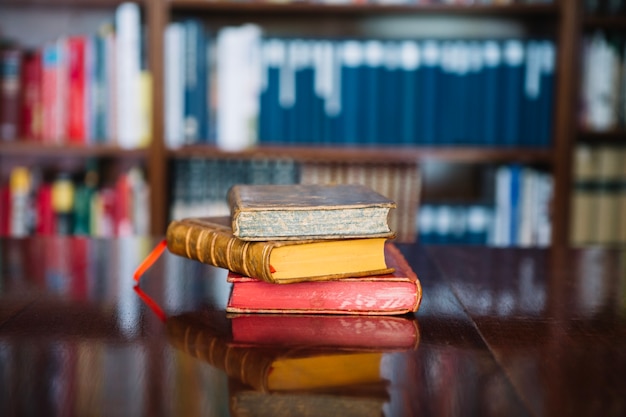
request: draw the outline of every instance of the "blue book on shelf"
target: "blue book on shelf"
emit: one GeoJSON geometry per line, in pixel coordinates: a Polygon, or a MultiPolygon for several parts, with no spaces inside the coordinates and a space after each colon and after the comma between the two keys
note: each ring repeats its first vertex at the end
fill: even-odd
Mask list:
{"type": "Polygon", "coordinates": [[[510,219],[509,223],[510,229],[509,235],[510,239],[509,245],[517,245],[519,242],[519,236],[520,232],[519,228],[521,223],[521,217],[522,203],[521,199],[522,187],[522,167],[518,164],[511,164],[510,169],[510,219]]]}
{"type": "Polygon", "coordinates": [[[306,41],[302,41],[298,44],[295,74],[296,118],[297,126],[295,139],[298,143],[309,144],[313,144],[313,137],[312,133],[313,127],[313,120],[312,116],[314,103],[314,75],[312,42],[306,41]]]}
{"type": "Polygon", "coordinates": [[[107,92],[110,86],[107,86],[107,78],[106,45],[104,37],[98,35],[92,36],[93,53],[92,60],[93,76],[91,89],[92,93],[91,97],[93,113],[93,137],[97,143],[104,143],[107,139],[107,92]]]}
{"type": "Polygon", "coordinates": [[[491,147],[495,146],[499,139],[500,134],[501,116],[500,80],[502,76],[502,56],[501,45],[495,41],[485,41],[483,48],[484,68],[483,73],[484,89],[482,99],[484,106],[482,125],[480,130],[482,137],[482,142],[487,146],[491,147]]]}
{"type": "Polygon", "coordinates": [[[380,140],[383,143],[393,143],[397,144],[400,140],[400,116],[399,118],[400,108],[399,97],[405,93],[400,91],[400,65],[399,47],[397,43],[389,41],[384,43],[384,61],[382,69],[380,111],[380,126],[382,134],[380,140]]]}
{"type": "Polygon", "coordinates": [[[312,83],[311,112],[310,116],[311,124],[311,133],[310,131],[311,144],[321,144],[324,140],[324,125],[326,120],[325,107],[325,102],[330,90],[326,73],[328,66],[327,58],[325,58],[329,50],[332,54],[332,48],[328,41],[313,41],[310,45],[312,57],[312,70],[313,76],[312,83]]]}
{"type": "Polygon", "coordinates": [[[283,128],[282,143],[292,144],[297,142],[297,133],[298,126],[297,113],[296,78],[296,64],[298,57],[298,42],[300,41],[295,39],[285,40],[286,50],[286,56],[280,69],[279,100],[282,116],[283,128]]]}
{"type": "Polygon", "coordinates": [[[477,245],[484,245],[488,243],[489,231],[489,225],[493,223],[492,214],[491,210],[487,206],[479,205],[474,205],[466,208],[467,227],[466,232],[466,243],[477,245]]]}
{"type": "Polygon", "coordinates": [[[284,125],[283,127],[284,112],[280,102],[281,71],[286,59],[286,48],[283,40],[275,39],[265,40],[262,49],[263,72],[262,85],[262,90],[260,96],[260,107],[259,122],[260,126],[259,139],[261,143],[282,143],[284,140],[284,125]]]}
{"type": "Polygon", "coordinates": [[[432,40],[428,40],[423,43],[422,48],[422,72],[423,76],[419,87],[422,92],[421,97],[422,101],[420,105],[423,113],[423,128],[420,137],[420,144],[431,146],[437,143],[437,120],[440,97],[439,98],[440,84],[439,79],[440,47],[439,42],[432,40]]]}
{"type": "Polygon", "coordinates": [[[541,50],[538,42],[534,41],[529,41],[526,48],[524,71],[524,81],[522,115],[522,120],[520,128],[520,136],[522,144],[528,146],[534,146],[538,145],[539,139],[539,133],[541,129],[540,122],[540,100],[541,78],[541,50]]]}
{"type": "Polygon", "coordinates": [[[455,120],[451,136],[451,142],[455,145],[466,145],[470,143],[469,139],[468,120],[468,107],[474,103],[470,101],[469,91],[470,57],[469,43],[464,41],[460,41],[454,43],[453,50],[453,72],[456,99],[455,120]]]}
{"type": "Polygon", "coordinates": [[[428,204],[424,204],[420,206],[418,213],[418,219],[417,223],[418,229],[418,241],[422,244],[431,244],[435,242],[435,224],[437,211],[435,206],[428,204]]]}
{"type": "Polygon", "coordinates": [[[482,128],[482,120],[484,120],[484,110],[485,106],[484,95],[485,88],[484,81],[484,57],[481,43],[477,41],[473,41],[468,44],[468,71],[466,77],[466,101],[465,105],[466,117],[466,132],[465,136],[467,145],[479,145],[483,143],[484,134],[482,128]]]}
{"type": "Polygon", "coordinates": [[[458,122],[457,117],[457,111],[459,103],[457,95],[458,89],[456,75],[454,72],[454,42],[450,40],[441,42],[440,49],[440,58],[438,72],[438,92],[437,111],[435,116],[437,136],[436,141],[437,145],[447,146],[452,144],[455,126],[458,122]]]}
{"type": "Polygon", "coordinates": [[[196,143],[207,140],[208,136],[207,117],[209,113],[207,99],[208,62],[205,29],[201,21],[194,19],[184,20],[184,48],[186,68],[184,68],[184,134],[186,143],[196,143]]]}
{"type": "Polygon", "coordinates": [[[540,119],[538,124],[540,127],[538,135],[539,137],[538,146],[549,147],[552,141],[553,129],[553,120],[554,108],[553,108],[555,88],[554,83],[555,76],[556,54],[554,42],[548,40],[541,42],[541,72],[540,109],[539,113],[540,119]]]}
{"type": "Polygon", "coordinates": [[[509,147],[520,145],[520,130],[521,126],[520,119],[523,98],[524,62],[525,47],[521,40],[508,40],[503,47],[503,72],[502,87],[503,95],[501,104],[504,109],[502,131],[500,144],[509,147]]]}
{"type": "Polygon", "coordinates": [[[400,48],[400,83],[399,92],[400,96],[398,100],[400,104],[400,142],[403,144],[416,144],[417,133],[423,124],[421,110],[422,110],[418,105],[420,92],[418,88],[418,83],[421,76],[420,69],[420,51],[418,43],[414,41],[406,41],[401,43],[400,48]]]}
{"type": "Polygon", "coordinates": [[[324,57],[326,68],[325,74],[327,89],[324,105],[325,118],[322,144],[328,144],[339,143],[342,141],[343,127],[343,101],[342,94],[343,90],[342,85],[342,67],[341,63],[342,53],[341,42],[337,41],[333,41],[328,44],[325,50],[324,57]]]}
{"type": "Polygon", "coordinates": [[[360,94],[360,90],[363,85],[361,72],[363,64],[363,49],[360,41],[351,40],[341,43],[341,115],[342,131],[340,137],[341,144],[351,145],[355,145],[362,140],[360,129],[362,122],[359,112],[363,98],[360,94]]]}
{"type": "Polygon", "coordinates": [[[363,84],[362,83],[363,99],[363,114],[362,118],[364,126],[363,135],[363,143],[372,145],[380,142],[385,135],[381,128],[380,111],[380,102],[382,95],[382,68],[384,56],[384,44],[380,41],[376,40],[366,41],[364,47],[363,84]]]}

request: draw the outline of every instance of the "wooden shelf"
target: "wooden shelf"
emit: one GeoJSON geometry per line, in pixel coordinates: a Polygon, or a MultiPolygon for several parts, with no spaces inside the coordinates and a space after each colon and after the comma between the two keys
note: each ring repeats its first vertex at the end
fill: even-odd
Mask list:
{"type": "Polygon", "coordinates": [[[614,143],[622,143],[626,145],[626,129],[615,129],[604,131],[599,131],[581,130],[578,134],[578,139],[583,142],[594,143],[598,142],[599,143],[607,142],[614,143]]]}
{"type": "Polygon", "coordinates": [[[59,145],[45,144],[29,141],[17,141],[15,142],[4,142],[0,143],[0,157],[15,156],[21,156],[47,158],[57,158],[61,157],[66,158],[70,157],[77,158],[108,157],[134,159],[146,159],[148,155],[148,149],[123,149],[117,146],[109,145],[59,145]]]}
{"type": "Polygon", "coordinates": [[[324,4],[303,2],[279,3],[252,1],[243,2],[227,1],[185,0],[170,0],[169,7],[174,10],[204,11],[236,13],[289,14],[300,14],[304,13],[319,15],[330,14],[357,15],[404,14],[409,13],[413,15],[424,14],[512,16],[518,18],[522,16],[552,16],[557,14],[559,8],[554,4],[539,4],[525,5],[521,4],[505,5],[441,5],[437,4],[403,5],[355,4],[324,4]]]}
{"type": "Polygon", "coordinates": [[[590,16],[583,19],[583,25],[585,29],[617,29],[626,30],[626,16],[590,16]]]}
{"type": "Polygon", "coordinates": [[[95,8],[112,8],[126,2],[141,3],[143,2],[140,0],[0,0],[0,7],[6,6],[15,7],[28,7],[47,8],[70,7],[78,7],[82,9],[95,8]]]}
{"type": "Polygon", "coordinates": [[[347,161],[387,163],[411,163],[417,161],[422,162],[430,160],[479,164],[515,162],[526,163],[550,163],[552,159],[552,152],[548,149],[512,148],[508,149],[496,148],[468,147],[418,147],[414,146],[400,147],[344,147],[260,146],[237,152],[224,151],[213,146],[201,145],[193,145],[174,150],[168,150],[168,156],[172,158],[212,157],[223,159],[287,158],[303,162],[308,161],[321,161],[336,162],[347,161]]]}

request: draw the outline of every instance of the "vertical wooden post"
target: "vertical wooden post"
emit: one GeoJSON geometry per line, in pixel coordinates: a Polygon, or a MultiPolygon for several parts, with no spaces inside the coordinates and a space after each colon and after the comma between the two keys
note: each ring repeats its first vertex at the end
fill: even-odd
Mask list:
{"type": "Polygon", "coordinates": [[[150,211],[151,215],[150,230],[153,235],[163,235],[166,227],[168,202],[167,197],[167,159],[164,136],[164,34],[167,21],[168,5],[166,0],[144,0],[148,30],[148,57],[149,69],[152,75],[153,90],[152,115],[152,140],[149,148],[148,165],[148,180],[150,187],[150,211]]]}
{"type": "Polygon", "coordinates": [[[559,4],[560,10],[560,19],[557,46],[557,87],[555,92],[553,161],[554,193],[552,208],[553,246],[562,247],[569,245],[570,239],[571,198],[572,176],[572,155],[578,127],[576,114],[579,98],[580,64],[579,60],[580,40],[581,0],[561,0],[559,4]]]}

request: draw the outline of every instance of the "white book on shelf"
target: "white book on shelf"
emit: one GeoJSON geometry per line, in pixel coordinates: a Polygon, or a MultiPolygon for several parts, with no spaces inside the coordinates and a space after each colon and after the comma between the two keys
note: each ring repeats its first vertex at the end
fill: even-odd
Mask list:
{"type": "Polygon", "coordinates": [[[511,207],[511,201],[510,197],[511,191],[511,170],[509,166],[500,166],[496,172],[495,207],[494,235],[493,244],[496,246],[506,246],[510,245],[512,240],[510,235],[511,207]]]}
{"type": "Polygon", "coordinates": [[[119,146],[123,148],[134,148],[138,146],[141,132],[140,97],[140,33],[141,29],[139,5],[134,3],[122,3],[116,10],[115,18],[117,47],[116,52],[116,84],[117,98],[116,102],[117,120],[117,141],[119,146]]]}
{"type": "Polygon", "coordinates": [[[165,99],[165,139],[167,148],[176,148],[182,146],[184,137],[183,132],[184,108],[184,82],[185,54],[183,53],[184,31],[183,25],[178,22],[168,24],[164,36],[164,67],[165,87],[164,91],[165,99]]]}
{"type": "Polygon", "coordinates": [[[249,147],[256,143],[259,106],[258,102],[262,78],[261,51],[261,29],[252,23],[237,27],[226,27],[219,31],[217,38],[217,96],[218,100],[217,117],[217,144],[220,148],[231,151],[241,150],[249,147]]]}

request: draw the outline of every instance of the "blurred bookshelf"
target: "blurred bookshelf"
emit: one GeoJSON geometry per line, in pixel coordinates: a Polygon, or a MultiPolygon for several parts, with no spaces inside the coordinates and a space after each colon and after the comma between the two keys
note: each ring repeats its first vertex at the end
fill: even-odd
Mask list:
{"type": "MultiPolygon", "coordinates": [[[[149,193],[147,212],[150,233],[163,234],[179,195],[174,167],[196,159],[215,161],[290,161],[297,166],[313,163],[400,165],[413,164],[421,168],[416,179],[419,205],[495,206],[494,172],[499,167],[530,168],[551,177],[548,205],[552,246],[570,244],[574,181],[574,149],[578,143],[610,141],[622,147],[623,129],[620,125],[601,132],[580,125],[583,38],[597,29],[620,32],[624,27],[624,15],[589,12],[585,1],[519,1],[467,4],[427,1],[386,3],[362,2],[325,3],[321,2],[223,2],[198,0],[132,1],[138,10],[139,27],[134,29],[140,36],[139,68],[148,76],[149,114],[143,116],[148,139],[142,145],[120,143],[118,134],[109,133],[105,139],[70,145],[64,141],[50,146],[27,138],[0,142],[0,167],[6,183],[12,166],[23,160],[28,164],[47,163],[50,158],[69,159],[77,166],[96,158],[108,173],[124,173],[131,165],[143,170],[149,193]],[[403,140],[397,130],[366,141],[364,126],[342,127],[331,139],[317,140],[296,131],[263,130],[268,109],[278,102],[262,101],[262,90],[257,90],[257,127],[250,142],[244,139],[244,146],[227,147],[217,139],[222,104],[214,92],[220,76],[219,44],[229,31],[252,24],[258,54],[271,42],[281,42],[287,51],[296,40],[308,43],[330,42],[342,52],[350,41],[360,47],[363,58],[368,43],[377,42],[399,48],[406,44],[416,45],[421,52],[420,67],[424,67],[426,42],[433,42],[441,48],[456,45],[497,43],[503,60],[507,42],[521,43],[523,58],[522,79],[538,74],[529,68],[542,58],[530,58],[536,43],[548,43],[553,52],[553,80],[543,85],[550,101],[537,114],[547,116],[544,140],[536,143],[535,119],[516,118],[515,108],[522,109],[522,98],[502,102],[500,107],[511,109],[504,119],[515,121],[507,130],[519,130],[519,142],[482,142],[479,133],[473,138],[458,137],[458,132],[469,131],[466,115],[486,105],[485,90],[473,92],[480,99],[463,108],[457,106],[455,117],[447,124],[443,106],[429,110],[444,130],[428,141],[418,134],[403,140]],[[179,29],[192,21],[205,33],[206,59],[204,73],[204,133],[171,143],[171,89],[167,81],[171,74],[170,28],[177,25],[179,29]],[[447,169],[453,172],[460,166],[474,182],[468,194],[466,182],[440,184],[434,176],[447,169]],[[300,139],[284,140],[291,135],[300,139]]],[[[26,51],[62,37],[99,34],[102,25],[111,25],[124,2],[113,0],[4,1],[0,2],[0,34],[26,51]],[[49,14],[59,14],[58,21],[76,23],[56,28],[20,25],[40,21],[49,14]],[[89,28],[77,33],[82,23],[89,28]]],[[[384,121],[385,105],[371,113],[356,109],[356,119],[366,124],[372,114],[384,121]]],[[[403,102],[421,96],[400,90],[399,95],[384,103],[403,102]]],[[[459,91],[480,85],[464,80],[448,90],[459,91]]],[[[305,124],[304,132],[320,124],[303,117],[295,125],[305,124]]],[[[486,65],[483,61],[475,72],[483,77],[486,65]]],[[[399,62],[376,65],[401,67],[399,62]]],[[[417,212],[413,224],[419,225],[417,212]]],[[[306,107],[303,115],[315,108],[306,107]]]]}

